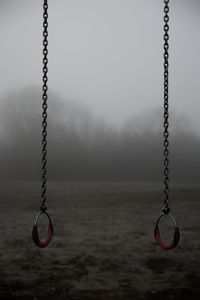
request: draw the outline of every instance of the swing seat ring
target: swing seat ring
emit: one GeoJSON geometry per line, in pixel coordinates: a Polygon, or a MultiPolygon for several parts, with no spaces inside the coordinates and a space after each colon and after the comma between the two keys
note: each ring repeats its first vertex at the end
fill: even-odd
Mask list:
{"type": "Polygon", "coordinates": [[[171,214],[168,214],[162,213],[159,217],[156,223],[154,234],[155,238],[157,242],[163,249],[168,250],[175,248],[178,244],[180,239],[180,232],[175,220],[171,214]],[[159,223],[160,219],[164,216],[169,216],[173,222],[174,224],[174,233],[173,240],[168,244],[164,243],[162,239],[161,238],[159,228],[159,223]]]}
{"type": "Polygon", "coordinates": [[[33,225],[32,236],[33,240],[37,247],[41,248],[45,248],[51,241],[53,236],[53,227],[50,216],[46,211],[42,212],[41,212],[37,215],[34,226],[33,225]],[[40,241],[38,230],[38,220],[41,215],[42,215],[44,214],[48,217],[49,223],[48,227],[48,231],[46,239],[44,241],[40,241]]]}

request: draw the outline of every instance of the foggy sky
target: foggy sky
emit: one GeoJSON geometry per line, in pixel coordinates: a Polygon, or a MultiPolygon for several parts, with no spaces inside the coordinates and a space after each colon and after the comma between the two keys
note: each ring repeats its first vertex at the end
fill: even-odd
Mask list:
{"type": "MultiPolygon", "coordinates": [[[[163,1],[157,0],[61,0],[57,1],[49,0],[49,82],[50,90],[54,91],[64,99],[75,101],[85,104],[92,110],[94,115],[101,116],[111,123],[118,127],[131,118],[143,118],[149,110],[159,108],[162,104],[163,70],[162,66],[163,44],[162,20],[163,16],[163,1]]],[[[14,90],[18,91],[29,86],[41,87],[41,61],[42,9],[40,0],[0,0],[0,34],[1,38],[0,57],[0,101],[2,101],[8,93],[14,90]]],[[[199,132],[200,120],[199,116],[200,106],[199,74],[200,64],[199,56],[200,50],[200,0],[173,0],[170,5],[170,105],[176,116],[187,113],[195,130],[199,132]]],[[[179,119],[174,119],[172,115],[172,123],[177,123],[179,119]]]]}

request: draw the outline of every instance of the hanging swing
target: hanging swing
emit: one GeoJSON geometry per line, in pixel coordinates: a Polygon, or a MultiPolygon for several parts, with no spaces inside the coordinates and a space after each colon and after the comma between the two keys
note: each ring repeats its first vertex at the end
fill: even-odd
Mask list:
{"type": "MultiPolygon", "coordinates": [[[[172,249],[176,247],[180,239],[180,234],[179,229],[176,224],[175,220],[170,213],[169,202],[169,149],[168,151],[169,143],[169,100],[169,31],[169,0],[164,0],[164,70],[164,196],[162,212],[158,218],[155,226],[154,235],[157,242],[163,249],[168,250],[172,249]],[[164,243],[161,237],[159,229],[159,223],[161,218],[168,216],[172,220],[174,227],[174,235],[172,241],[168,244],[164,243]]],[[[43,79],[43,84],[42,88],[43,92],[42,97],[43,102],[42,105],[42,168],[41,197],[42,203],[40,207],[40,211],[36,218],[34,226],[32,232],[32,236],[33,240],[37,247],[42,248],[46,247],[51,241],[53,236],[53,227],[52,222],[50,216],[47,212],[46,200],[47,184],[46,174],[47,160],[47,101],[48,97],[47,93],[48,89],[48,84],[47,86],[48,78],[47,76],[48,72],[48,0],[44,0],[43,5],[43,79]],[[48,219],[49,224],[48,227],[48,231],[46,239],[43,241],[40,240],[38,230],[38,221],[41,215],[45,215],[48,219]]]]}
{"type": "Polygon", "coordinates": [[[47,186],[46,172],[47,160],[47,104],[48,94],[47,96],[48,86],[47,84],[48,80],[48,75],[47,77],[48,71],[48,0],[44,0],[43,5],[43,79],[43,84],[42,88],[43,92],[42,97],[43,102],[42,105],[42,172],[41,193],[41,197],[42,203],[40,207],[40,211],[36,218],[34,226],[32,232],[32,237],[37,247],[42,248],[46,247],[51,241],[53,236],[53,227],[50,216],[47,212],[46,200],[47,186]],[[47,236],[44,241],[40,241],[38,230],[38,221],[40,216],[45,215],[48,219],[49,223],[47,236]]]}
{"type": "Polygon", "coordinates": [[[180,234],[179,229],[174,218],[170,213],[169,202],[169,149],[168,151],[169,143],[169,86],[169,24],[168,26],[169,20],[169,0],[164,0],[164,196],[162,212],[157,220],[154,233],[155,238],[157,242],[163,249],[168,250],[172,249],[176,247],[180,239],[180,234]],[[167,216],[170,218],[173,223],[174,227],[174,235],[172,241],[168,244],[164,243],[161,237],[159,229],[159,222],[162,218],[167,216]]]}

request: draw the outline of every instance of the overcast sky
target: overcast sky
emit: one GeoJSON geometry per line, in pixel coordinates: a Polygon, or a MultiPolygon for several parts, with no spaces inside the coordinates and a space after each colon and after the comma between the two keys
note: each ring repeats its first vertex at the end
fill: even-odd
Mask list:
{"type": "MultiPolygon", "coordinates": [[[[163,0],[49,0],[49,88],[64,98],[87,104],[96,115],[100,116],[120,127],[127,119],[135,116],[143,118],[150,108],[162,107],[163,65],[163,0]]],[[[15,89],[19,90],[28,86],[41,86],[41,80],[42,0],[0,0],[0,99],[4,98],[7,93],[15,89]]],[[[190,118],[193,127],[199,130],[200,122],[199,114],[200,108],[200,34],[200,0],[172,0],[170,6],[170,105],[177,116],[185,114],[190,118]]]]}

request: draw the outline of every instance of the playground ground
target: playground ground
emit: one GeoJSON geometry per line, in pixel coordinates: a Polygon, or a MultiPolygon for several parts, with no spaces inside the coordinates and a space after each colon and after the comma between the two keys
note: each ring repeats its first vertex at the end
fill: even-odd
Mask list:
{"type": "MultiPolygon", "coordinates": [[[[179,245],[175,250],[166,251],[156,245],[153,235],[155,221],[160,212],[162,192],[160,183],[122,182],[49,182],[48,203],[48,211],[52,217],[55,233],[52,242],[47,249],[39,249],[34,246],[31,237],[32,226],[40,204],[40,182],[0,182],[0,237],[0,300],[11,300],[15,299],[26,300],[32,299],[37,300],[134,300],[146,299],[195,300],[200,299],[200,216],[200,186],[194,185],[173,184],[170,193],[173,214],[181,230],[181,240],[179,245]]],[[[171,229],[166,228],[166,236],[164,232],[164,222],[161,229],[165,238],[171,233],[171,229]]],[[[41,219],[40,226],[46,230],[44,219],[41,219]]]]}

